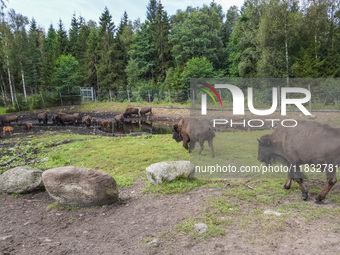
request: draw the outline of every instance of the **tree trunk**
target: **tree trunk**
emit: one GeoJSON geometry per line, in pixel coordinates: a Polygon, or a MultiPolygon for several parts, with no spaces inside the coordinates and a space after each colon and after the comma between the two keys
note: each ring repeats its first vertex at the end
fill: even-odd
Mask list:
{"type": "Polygon", "coordinates": [[[27,95],[26,90],[25,77],[23,68],[22,63],[20,63],[21,67],[22,82],[23,84],[23,91],[25,100],[27,103],[27,95]]]}
{"type": "Polygon", "coordinates": [[[1,74],[1,78],[2,84],[1,82],[2,86],[1,84],[1,89],[3,101],[5,106],[7,106],[6,99],[7,99],[6,94],[4,81],[2,76],[1,74]]]}
{"type": "Polygon", "coordinates": [[[288,45],[288,41],[287,24],[287,19],[285,22],[285,50],[286,62],[286,66],[287,78],[286,76],[287,81],[286,82],[288,87],[289,85],[289,56],[288,45]]]}
{"type": "MultiPolygon", "coordinates": [[[[15,94],[11,78],[11,74],[9,64],[9,57],[6,53],[7,64],[7,68],[8,72],[9,82],[11,97],[12,105],[15,105],[15,94]]],[[[7,49],[7,42],[5,42],[5,46],[7,49]]]]}

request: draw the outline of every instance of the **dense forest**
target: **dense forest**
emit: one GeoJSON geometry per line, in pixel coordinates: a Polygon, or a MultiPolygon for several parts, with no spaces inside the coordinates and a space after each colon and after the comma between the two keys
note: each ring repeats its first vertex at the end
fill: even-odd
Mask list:
{"type": "Polygon", "coordinates": [[[260,77],[293,78],[340,77],[340,1],[332,0],[246,0],[241,8],[234,6],[225,12],[215,1],[201,7],[189,7],[185,10],[178,10],[175,15],[169,16],[161,1],[150,0],[146,8],[146,21],[130,21],[126,11],[122,16],[119,24],[114,24],[109,8],[104,8],[98,22],[73,15],[70,30],[66,31],[62,20],[59,20],[58,28],[51,26],[47,29],[38,27],[35,19],[30,20],[12,9],[7,10],[2,0],[0,51],[0,105],[14,105],[27,101],[29,97],[55,92],[56,97],[62,93],[72,93],[76,87],[94,87],[98,93],[110,91],[116,98],[121,91],[178,91],[183,101],[188,98],[188,90],[191,77],[260,77]]]}

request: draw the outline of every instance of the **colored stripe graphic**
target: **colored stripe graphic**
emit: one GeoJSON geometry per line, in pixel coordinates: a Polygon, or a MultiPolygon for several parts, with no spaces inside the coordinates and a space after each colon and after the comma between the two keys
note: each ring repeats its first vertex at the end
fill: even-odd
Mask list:
{"type": "MultiPolygon", "coordinates": [[[[221,105],[222,107],[222,102],[220,97],[216,90],[212,87],[210,85],[203,83],[199,83],[207,87],[208,88],[213,91],[213,92],[217,97],[218,98],[221,105]]],[[[216,105],[216,102],[214,98],[211,93],[208,93],[213,99],[216,105]]],[[[207,92],[206,89],[205,91],[207,92]]]]}
{"type": "Polygon", "coordinates": [[[213,100],[216,106],[216,104],[217,104],[215,99],[211,93],[206,89],[200,89],[203,91],[210,95],[210,96],[213,100]]]}

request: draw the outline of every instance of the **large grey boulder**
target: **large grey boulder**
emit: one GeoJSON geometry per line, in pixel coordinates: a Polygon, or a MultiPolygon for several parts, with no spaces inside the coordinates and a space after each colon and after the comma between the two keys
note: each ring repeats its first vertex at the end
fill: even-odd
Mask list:
{"type": "Polygon", "coordinates": [[[146,168],[147,176],[148,179],[151,183],[156,184],[160,184],[165,181],[170,182],[178,178],[193,178],[194,176],[194,165],[189,162],[191,161],[170,161],[166,162],[161,162],[155,163],[151,165],[146,168]]]}
{"type": "Polygon", "coordinates": [[[0,176],[0,192],[7,193],[16,193],[20,194],[23,193],[27,193],[38,190],[43,188],[42,178],[41,177],[43,172],[41,170],[27,167],[15,167],[17,168],[10,169],[1,175],[0,176]]]}
{"type": "Polygon", "coordinates": [[[44,185],[50,196],[62,204],[66,204],[78,206],[99,206],[107,204],[112,204],[118,200],[118,188],[114,179],[111,175],[96,170],[72,166],[68,166],[66,167],[62,167],[51,169],[44,171],[42,177],[44,185]]]}

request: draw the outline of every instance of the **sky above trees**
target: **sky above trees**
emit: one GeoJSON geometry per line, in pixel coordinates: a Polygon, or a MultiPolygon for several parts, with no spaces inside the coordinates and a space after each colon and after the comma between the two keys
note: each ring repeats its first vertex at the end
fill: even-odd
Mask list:
{"type": "MultiPolygon", "coordinates": [[[[78,16],[80,15],[87,20],[91,19],[97,22],[106,5],[112,14],[112,18],[115,24],[119,24],[121,18],[125,10],[128,14],[131,21],[140,18],[142,22],[146,19],[145,13],[145,9],[149,1],[147,0],[64,0],[8,0],[6,3],[7,7],[7,11],[12,8],[17,12],[31,19],[34,17],[38,25],[47,31],[47,30],[51,23],[56,28],[60,18],[68,31],[71,25],[71,20],[74,13],[78,16]]],[[[210,0],[163,0],[162,3],[169,15],[175,14],[178,9],[185,10],[189,6],[195,7],[210,3],[210,0]]],[[[215,0],[216,3],[220,4],[225,12],[229,9],[230,6],[235,5],[239,7],[243,4],[244,0],[215,0]]]]}

